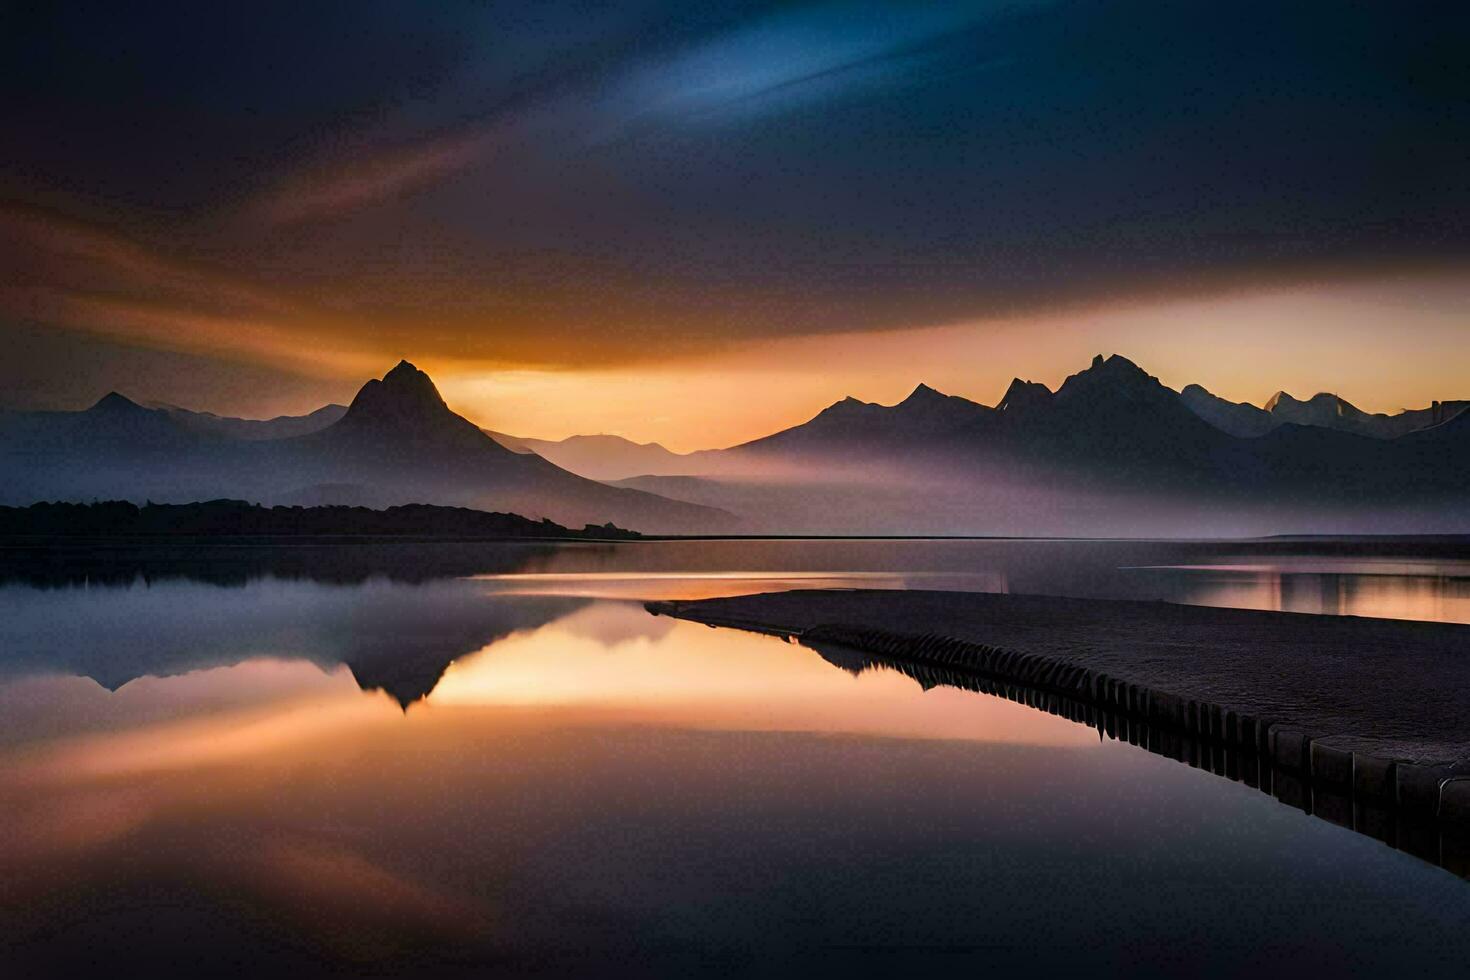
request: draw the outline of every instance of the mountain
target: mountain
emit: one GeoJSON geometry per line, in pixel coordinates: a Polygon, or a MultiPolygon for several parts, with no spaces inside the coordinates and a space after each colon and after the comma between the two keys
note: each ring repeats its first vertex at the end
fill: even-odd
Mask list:
{"type": "Polygon", "coordinates": [[[1004,462],[1070,467],[1104,462],[1118,476],[1125,464],[1148,466],[1150,475],[1206,457],[1229,439],[1181,404],[1178,394],[1122,356],[1096,357],[1090,367],[1068,378],[1054,394],[1043,385],[1016,379],[995,408],[919,385],[907,398],[891,407],[844,398],[801,425],[713,454],[690,454],[694,475],[733,475],[745,465],[795,473],[831,466],[882,466],[930,474],[937,468],[1004,462]]]}
{"type": "Polygon", "coordinates": [[[347,412],[344,406],[330,404],[303,416],[281,416],[266,420],[243,419],[190,410],[163,403],[138,403],[114,390],[83,412],[0,412],[0,439],[12,440],[22,438],[39,443],[55,439],[103,441],[118,440],[136,449],[149,445],[199,444],[201,436],[250,441],[277,439],[317,431],[339,420],[347,412]]]}
{"type": "Polygon", "coordinates": [[[260,503],[352,504],[379,507],[424,503],[506,512],[576,526],[611,523],[629,529],[664,533],[733,528],[733,515],[639,491],[612,487],[572,474],[539,457],[510,452],[447,406],[429,377],[404,360],[382,378],[368,381],[338,420],[307,434],[266,440],[235,438],[218,429],[201,428],[165,409],[150,409],[113,393],[81,413],[16,413],[0,420],[0,502],[26,504],[45,499],[80,500],[121,498],[172,503],[236,497],[260,503]]]}
{"type": "Polygon", "coordinates": [[[1180,396],[1183,403],[1200,417],[1224,432],[1242,438],[1251,438],[1263,435],[1278,425],[1279,421],[1268,411],[1251,404],[1231,402],[1214,394],[1197,384],[1190,384],[1181,391],[1180,396]]]}
{"type": "Polygon", "coordinates": [[[1281,390],[1272,396],[1263,409],[1247,403],[1236,403],[1212,394],[1201,386],[1191,384],[1181,392],[1181,397],[1191,410],[1223,431],[1242,438],[1258,437],[1286,423],[1337,430],[1380,439],[1393,439],[1417,430],[1444,422],[1470,406],[1470,401],[1432,402],[1428,408],[1405,410],[1393,415],[1365,412],[1335,394],[1323,392],[1303,401],[1281,390]]]}
{"type": "MultiPolygon", "coordinates": [[[[836,402],[805,423],[727,450],[689,454],[686,478],[646,477],[621,483],[736,511],[754,527],[785,533],[922,533],[1178,535],[1358,531],[1366,533],[1457,530],[1470,526],[1470,454],[1459,449],[1470,436],[1470,413],[1457,414],[1437,427],[1394,438],[1371,436],[1346,428],[1286,422],[1252,406],[1234,406],[1198,387],[1176,392],[1124,356],[1099,357],[1053,390],[1017,378],[994,409],[921,387],[899,404],[884,406],[849,398],[836,402]]],[[[1357,418],[1333,406],[1332,418],[1357,418]]]]}
{"type": "Polygon", "coordinates": [[[339,421],[315,433],[265,444],[296,484],[296,494],[331,486],[341,502],[381,506],[419,502],[510,512],[537,519],[546,518],[573,526],[611,522],[628,529],[665,533],[734,526],[732,515],[634,490],[612,487],[575,475],[538,456],[511,452],[447,406],[429,376],[404,360],[381,379],[367,381],[339,421]]]}
{"type": "Polygon", "coordinates": [[[689,454],[690,472],[735,475],[757,471],[803,474],[817,468],[862,469],[871,465],[939,452],[954,441],[974,443],[996,419],[995,410],[961,397],[946,395],[920,383],[905,399],[889,407],[848,397],[828,407],[803,424],[720,451],[689,454]]]}
{"type": "Polygon", "coordinates": [[[867,447],[875,439],[897,446],[918,444],[937,438],[949,437],[957,432],[982,426],[994,418],[994,410],[960,397],[943,394],[921,383],[906,398],[891,407],[868,403],[849,397],[827,408],[806,423],[736,447],[740,451],[762,452],[823,448],[845,443],[851,448],[867,447]]]}
{"type": "Polygon", "coordinates": [[[1126,478],[1133,467],[1145,480],[1164,472],[1194,471],[1207,466],[1230,442],[1229,437],[1200,418],[1180,400],[1179,394],[1126,358],[1116,354],[1106,358],[1098,354],[1087,369],[1068,377],[1049,401],[1036,400],[1004,414],[1014,446],[1017,435],[1024,435],[1023,450],[1028,457],[1068,463],[1104,464],[1104,473],[1126,478]]]}
{"type": "Polygon", "coordinates": [[[199,461],[212,456],[221,440],[218,436],[185,428],[163,411],[147,408],[116,392],[111,392],[83,411],[11,412],[0,414],[0,503],[27,504],[42,500],[81,500],[117,497],[123,488],[139,490],[139,499],[146,499],[153,489],[184,493],[197,488],[202,496],[217,497],[222,493],[204,493],[210,480],[195,484],[199,461]],[[190,461],[181,468],[174,464],[190,461]]]}
{"type": "Polygon", "coordinates": [[[920,385],[893,406],[843,398],[801,424],[734,447],[680,455],[613,437],[581,437],[545,444],[484,431],[448,407],[430,378],[406,361],[364,386],[338,419],[304,434],[258,439],[238,426],[199,422],[199,414],[144,406],[112,392],[84,412],[0,413],[0,504],[125,498],[170,503],[232,497],[264,504],[346,504],[379,508],[418,503],[514,513],[576,527],[609,523],[647,533],[761,532],[778,533],[1189,535],[1446,532],[1470,529],[1470,414],[1459,401],[1389,417],[1365,414],[1332,394],[1301,402],[1281,395],[1267,409],[1230,403],[1195,385],[1177,392],[1133,362],[1117,354],[1098,357],[1055,389],[1017,378],[994,408],[920,385]],[[610,485],[571,472],[545,457],[561,450],[567,463],[610,476],[649,468],[610,485]]]}
{"type": "Polygon", "coordinates": [[[147,407],[163,411],[185,428],[242,440],[269,440],[306,434],[317,431],[338,421],[347,411],[346,405],[329,404],[303,416],[279,416],[264,420],[237,418],[217,415],[213,413],[193,411],[164,403],[150,403],[147,407]]]}
{"type": "Polygon", "coordinates": [[[545,440],[513,436],[487,429],[486,434],[506,448],[518,453],[534,453],[564,469],[585,477],[602,481],[623,479],[643,475],[664,475],[684,472],[689,465],[684,455],[672,452],[658,443],[638,443],[622,437],[608,434],[572,436],[562,440],[545,440]]]}

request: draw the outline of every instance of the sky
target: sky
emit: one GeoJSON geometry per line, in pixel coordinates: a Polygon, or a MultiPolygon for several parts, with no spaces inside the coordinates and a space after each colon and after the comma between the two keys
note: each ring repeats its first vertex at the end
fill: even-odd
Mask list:
{"type": "Polygon", "coordinates": [[[919,382],[993,404],[1014,375],[1055,385],[1098,353],[1124,353],[1177,388],[1194,381],[1238,401],[1333,389],[1366,409],[1387,411],[1470,394],[1470,7],[1462,3],[1206,2],[506,3],[0,4],[0,269],[0,406],[81,407],[114,387],[136,397],[257,418],[343,400],[404,356],[432,373],[452,405],[484,425],[530,437],[608,431],[684,449],[729,444],[797,422],[844,395],[894,402],[919,382]]]}

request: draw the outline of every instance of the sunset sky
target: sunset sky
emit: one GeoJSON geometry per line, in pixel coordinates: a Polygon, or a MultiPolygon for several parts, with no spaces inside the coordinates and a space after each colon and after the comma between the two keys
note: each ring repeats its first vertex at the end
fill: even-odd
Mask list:
{"type": "Polygon", "coordinates": [[[539,438],[605,430],[683,450],[737,442],[801,420],[842,395],[894,402],[920,381],[992,404],[1015,374],[1054,385],[1097,353],[1124,353],[1177,388],[1194,381],[1239,401],[1332,389],[1371,411],[1470,396],[1470,7],[1462,3],[561,3],[534,3],[332,4],[0,5],[0,110],[5,120],[0,195],[0,406],[83,407],[106,391],[259,417],[346,400],[403,356],[432,373],[453,407],[493,428],[539,438]]]}

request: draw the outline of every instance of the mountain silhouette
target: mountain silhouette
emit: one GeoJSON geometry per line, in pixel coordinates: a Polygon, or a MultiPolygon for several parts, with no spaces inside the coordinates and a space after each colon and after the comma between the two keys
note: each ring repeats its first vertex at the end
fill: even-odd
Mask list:
{"type": "MultiPolygon", "coordinates": [[[[899,404],[879,405],[845,397],[801,425],[726,450],[690,454],[687,474],[627,480],[623,483],[735,510],[764,530],[784,532],[1186,534],[1357,531],[1373,533],[1461,530],[1470,526],[1470,454],[1460,449],[1470,437],[1470,413],[1451,414],[1459,403],[1437,403],[1419,413],[1380,417],[1359,413],[1331,395],[1306,414],[1309,421],[1394,419],[1404,428],[1422,419],[1441,418],[1441,424],[1392,437],[1364,434],[1363,426],[1287,423],[1262,409],[1225,402],[1197,386],[1179,393],[1124,356],[1100,356],[1053,390],[1017,378],[994,409],[921,386],[899,404]]],[[[1285,399],[1277,399],[1281,416],[1295,411],[1285,399]]]]}
{"type": "Polygon", "coordinates": [[[429,376],[405,360],[379,380],[367,381],[339,421],[315,433],[269,444],[281,469],[302,489],[337,487],[340,502],[378,506],[422,502],[507,511],[535,519],[547,518],[570,525],[614,523],[625,528],[665,532],[730,528],[734,523],[732,515],[634,490],[613,487],[575,475],[538,456],[513,452],[448,407],[429,376]]]}
{"type": "Polygon", "coordinates": [[[1470,527],[1470,415],[1464,402],[1442,402],[1393,416],[1368,414],[1333,394],[1302,401],[1280,394],[1264,408],[1228,402],[1195,385],[1176,392],[1128,358],[1098,355],[1056,389],[1016,378],[994,408],[920,384],[892,406],[844,397],[799,425],[726,449],[679,454],[606,435],[543,443],[487,432],[451,410],[429,377],[406,360],[367,384],[333,422],[317,415],[314,430],[278,438],[247,438],[239,428],[145,406],[113,392],[83,412],[0,413],[0,502],[107,499],[173,502],[234,498],[269,504],[347,504],[377,508],[422,503],[514,513],[576,527],[606,524],[650,532],[1153,534],[1454,531],[1470,527]],[[646,471],[608,485],[556,466],[557,457],[607,480],[640,468],[646,471]]]}
{"type": "Polygon", "coordinates": [[[805,460],[859,464],[871,461],[874,453],[903,454],[926,451],[938,443],[981,433],[994,419],[995,410],[960,397],[943,394],[921,383],[905,399],[890,407],[848,397],[828,407],[807,422],[724,451],[725,459],[767,460],[793,454],[805,460]]]}
{"type": "Polygon", "coordinates": [[[1470,401],[1432,402],[1428,408],[1405,410],[1393,415],[1365,412],[1336,394],[1321,392],[1304,401],[1280,390],[1269,398],[1263,407],[1229,401],[1209,392],[1201,386],[1192,384],[1183,389],[1181,397],[1191,410],[1227,433],[1244,438],[1260,436],[1285,423],[1338,430],[1381,439],[1392,439],[1448,420],[1470,406],[1470,401]]]}
{"type": "Polygon", "coordinates": [[[160,410],[184,428],[244,440],[269,440],[301,435],[316,431],[338,421],[347,410],[346,406],[329,404],[302,416],[280,416],[263,420],[238,418],[194,411],[166,403],[148,403],[147,408],[160,410]]]}
{"type": "Polygon", "coordinates": [[[1231,440],[1189,410],[1174,392],[1124,357],[1096,358],[1089,368],[1068,378],[1055,394],[1040,384],[1015,380],[998,407],[992,408],[921,385],[901,402],[887,406],[846,398],[825,409],[806,423],[724,451],[704,472],[724,475],[736,470],[740,460],[771,465],[782,461],[792,470],[845,462],[870,465],[887,460],[897,467],[934,469],[934,464],[970,465],[1003,462],[1078,468],[1103,463],[1120,476],[1124,466],[1149,466],[1149,477],[1202,462],[1231,440]]]}
{"type": "Polygon", "coordinates": [[[1054,393],[1043,384],[1014,377],[997,407],[997,412],[1009,414],[1014,418],[1043,411],[1050,405],[1054,393]]]}
{"type": "Polygon", "coordinates": [[[572,436],[561,440],[545,440],[515,436],[487,429],[486,434],[505,447],[517,453],[534,453],[562,468],[582,476],[598,480],[617,480],[640,475],[681,473],[690,465],[685,455],[673,452],[656,442],[638,443],[620,436],[605,434],[572,436]]]}
{"type": "Polygon", "coordinates": [[[1281,423],[1269,412],[1252,404],[1231,402],[1212,393],[1199,384],[1190,384],[1181,390],[1180,397],[1182,402],[1197,415],[1217,428],[1231,435],[1241,438],[1251,438],[1263,435],[1281,423]]]}
{"type": "Polygon", "coordinates": [[[40,500],[122,499],[177,503],[226,498],[262,503],[347,504],[374,507],[427,503],[509,513],[576,526],[612,523],[625,528],[661,532],[731,529],[735,522],[730,514],[636,490],[612,487],[572,474],[539,457],[511,452],[448,407],[429,376],[404,360],[380,379],[367,381],[339,419],[313,432],[277,439],[241,439],[219,429],[202,430],[162,409],[151,409],[112,393],[86,411],[70,413],[13,413],[0,419],[0,453],[6,464],[0,475],[0,503],[27,504],[40,500]]]}
{"type": "Polygon", "coordinates": [[[380,379],[368,380],[359,391],[338,423],[332,427],[340,438],[352,433],[360,433],[371,438],[440,442],[465,446],[477,445],[478,427],[450,410],[429,376],[404,359],[380,379]]]}
{"type": "Polygon", "coordinates": [[[145,450],[175,448],[196,445],[206,440],[205,434],[193,432],[175,423],[166,413],[150,409],[114,391],[105,395],[84,412],[69,417],[64,413],[57,413],[41,420],[54,423],[43,426],[37,435],[47,439],[55,437],[71,440],[75,443],[113,444],[117,449],[136,452],[145,450]]]}

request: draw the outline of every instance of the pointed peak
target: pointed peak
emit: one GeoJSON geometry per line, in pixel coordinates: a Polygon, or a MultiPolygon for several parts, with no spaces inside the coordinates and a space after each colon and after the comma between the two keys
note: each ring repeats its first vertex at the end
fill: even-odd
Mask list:
{"type": "Polygon", "coordinates": [[[414,364],[405,359],[401,359],[384,377],[384,380],[397,376],[401,376],[405,375],[409,376],[423,374],[414,364]]]}
{"type": "Polygon", "coordinates": [[[1100,371],[1106,374],[1116,376],[1148,376],[1146,372],[1134,362],[1120,354],[1113,354],[1106,357],[1100,354],[1095,356],[1089,370],[1094,371],[1100,371]]]}
{"type": "Polygon", "coordinates": [[[865,402],[853,396],[849,395],[836,402],[833,403],[823,410],[825,412],[836,411],[848,411],[855,410],[870,406],[871,403],[865,402]]]}
{"type": "Polygon", "coordinates": [[[1014,377],[997,407],[1001,411],[1013,411],[1019,409],[1023,410],[1029,406],[1049,402],[1053,395],[1052,391],[1043,384],[1014,377]]]}
{"type": "Polygon", "coordinates": [[[411,386],[431,389],[437,391],[429,375],[407,360],[400,360],[381,380],[386,386],[411,386]]]}
{"type": "Polygon", "coordinates": [[[1278,390],[1264,403],[1264,409],[1269,412],[1274,411],[1277,406],[1281,404],[1290,404],[1298,402],[1291,394],[1283,390],[1278,390]]]}
{"type": "Polygon", "coordinates": [[[90,407],[89,411],[109,411],[140,409],[143,407],[137,403],[115,391],[110,391],[90,407]]]}
{"type": "Polygon", "coordinates": [[[834,419],[847,420],[863,417],[869,413],[881,407],[875,404],[863,401],[853,396],[847,396],[842,399],[829,405],[821,410],[813,419],[834,419]]]}
{"type": "Polygon", "coordinates": [[[923,383],[919,383],[900,404],[906,404],[948,400],[951,397],[923,383]]]}
{"type": "Polygon", "coordinates": [[[426,384],[432,387],[433,383],[426,373],[407,360],[402,360],[383,376],[381,380],[385,385],[402,384],[426,384]]]}
{"type": "Polygon", "coordinates": [[[451,413],[430,377],[404,359],[380,379],[370,380],[361,388],[343,418],[359,421],[368,418],[393,421],[397,424],[440,417],[451,413]]]}
{"type": "Polygon", "coordinates": [[[1105,357],[1100,354],[1094,357],[1090,367],[1069,377],[1058,391],[1058,395],[1066,394],[1069,398],[1078,390],[1096,391],[1106,389],[1140,389],[1152,386],[1157,381],[1143,369],[1127,358],[1117,354],[1105,357]]]}

